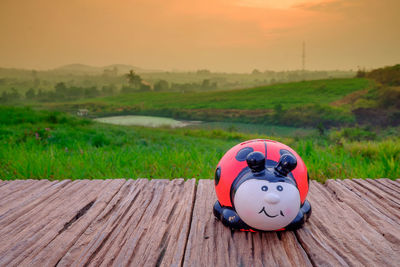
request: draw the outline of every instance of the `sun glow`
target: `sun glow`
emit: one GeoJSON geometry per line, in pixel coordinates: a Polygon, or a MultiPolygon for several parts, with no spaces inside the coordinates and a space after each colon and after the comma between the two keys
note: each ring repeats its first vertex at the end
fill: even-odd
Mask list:
{"type": "Polygon", "coordinates": [[[237,4],[242,6],[257,7],[274,8],[281,9],[285,9],[293,7],[297,5],[303,4],[305,3],[309,4],[310,3],[316,3],[325,2],[327,1],[319,0],[237,0],[237,4]]]}

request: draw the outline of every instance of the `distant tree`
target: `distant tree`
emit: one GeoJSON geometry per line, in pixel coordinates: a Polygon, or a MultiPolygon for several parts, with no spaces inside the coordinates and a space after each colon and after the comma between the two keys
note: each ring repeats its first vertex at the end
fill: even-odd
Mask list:
{"type": "Polygon", "coordinates": [[[119,76],[118,75],[118,69],[115,65],[112,70],[112,75],[115,77],[119,76]]]}
{"type": "Polygon", "coordinates": [[[117,77],[118,73],[118,68],[114,66],[112,69],[104,69],[103,72],[103,77],[117,77]]]}
{"type": "Polygon", "coordinates": [[[84,88],[79,87],[75,86],[74,86],[67,88],[65,94],[66,95],[68,99],[76,99],[80,97],[84,96],[85,93],[84,88]]]}
{"type": "Polygon", "coordinates": [[[14,88],[13,89],[12,87],[11,92],[9,95],[12,100],[17,100],[21,98],[21,96],[18,91],[14,88]]]}
{"type": "Polygon", "coordinates": [[[145,83],[141,83],[140,86],[140,90],[143,91],[151,91],[151,87],[150,84],[145,83]]]}
{"type": "Polygon", "coordinates": [[[5,91],[3,92],[1,97],[0,98],[0,102],[5,103],[5,102],[17,100],[21,98],[21,96],[15,88],[12,88],[10,93],[5,91]]]}
{"type": "Polygon", "coordinates": [[[154,90],[157,91],[164,91],[169,89],[169,85],[167,81],[165,80],[160,80],[154,84],[154,90]]]}
{"type": "Polygon", "coordinates": [[[35,98],[36,94],[35,95],[35,90],[32,88],[31,88],[25,93],[25,97],[28,99],[32,99],[35,98]]]}
{"type": "Polygon", "coordinates": [[[54,88],[55,88],[55,92],[58,94],[64,94],[66,90],[66,86],[64,82],[60,82],[56,84],[54,88]]]}
{"type": "Polygon", "coordinates": [[[116,88],[115,85],[110,85],[106,86],[103,86],[101,91],[103,91],[101,92],[105,95],[112,95],[116,92],[116,88]]]}
{"type": "Polygon", "coordinates": [[[208,79],[204,79],[201,85],[201,88],[204,89],[210,89],[210,80],[208,79]]]}
{"type": "Polygon", "coordinates": [[[254,69],[252,72],[253,75],[261,74],[261,73],[258,69],[254,69]]]}
{"type": "Polygon", "coordinates": [[[42,98],[44,94],[44,92],[40,89],[39,88],[37,96],[38,98],[42,98]]]}
{"type": "Polygon", "coordinates": [[[362,78],[366,77],[366,73],[365,69],[359,69],[356,74],[357,79],[358,78],[362,78]]]}
{"type": "Polygon", "coordinates": [[[32,72],[33,82],[34,87],[36,87],[40,85],[40,81],[38,77],[37,72],[36,70],[32,70],[31,74],[32,72]]]}
{"type": "Polygon", "coordinates": [[[132,70],[131,69],[127,75],[126,73],[126,76],[130,85],[134,88],[140,88],[140,86],[142,82],[142,78],[138,75],[132,70]]]}
{"type": "Polygon", "coordinates": [[[201,69],[196,72],[198,75],[207,75],[211,74],[210,70],[205,69],[201,69]]]}
{"type": "MultiPolygon", "coordinates": [[[[52,97],[51,95],[51,98],[55,97],[53,98],[57,99],[64,99],[67,92],[67,90],[66,86],[64,82],[60,82],[56,84],[54,88],[55,88],[55,93],[52,97]]],[[[47,94],[49,98],[50,98],[50,94],[47,94]]]]}
{"type": "Polygon", "coordinates": [[[84,91],[85,98],[86,97],[90,98],[91,97],[95,97],[99,95],[100,93],[97,88],[98,87],[93,86],[88,88],[87,87],[84,91]]]}
{"type": "Polygon", "coordinates": [[[33,81],[33,83],[34,87],[38,87],[40,85],[41,81],[37,78],[36,77],[33,81]]]}
{"type": "Polygon", "coordinates": [[[5,103],[8,101],[8,93],[5,91],[3,91],[2,96],[0,98],[0,102],[5,103]]]}

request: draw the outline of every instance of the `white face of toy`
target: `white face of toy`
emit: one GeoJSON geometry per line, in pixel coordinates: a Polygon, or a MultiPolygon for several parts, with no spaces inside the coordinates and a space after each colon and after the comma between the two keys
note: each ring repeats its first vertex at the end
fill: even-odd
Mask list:
{"type": "Polygon", "coordinates": [[[300,197],[298,189],[293,184],[282,182],[273,182],[273,183],[263,180],[251,179],[242,183],[237,190],[234,197],[234,203],[236,211],[241,219],[250,226],[258,230],[271,231],[280,229],[290,224],[299,212],[300,206],[300,197]]]}

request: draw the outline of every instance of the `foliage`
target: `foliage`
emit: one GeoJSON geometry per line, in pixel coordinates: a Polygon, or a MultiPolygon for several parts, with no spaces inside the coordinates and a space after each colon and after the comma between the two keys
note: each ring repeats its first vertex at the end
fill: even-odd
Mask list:
{"type": "Polygon", "coordinates": [[[358,141],[362,141],[366,140],[370,141],[375,140],[377,139],[377,135],[376,133],[371,131],[367,128],[364,128],[356,127],[354,128],[344,128],[337,131],[332,132],[330,135],[330,140],[331,140],[336,143],[343,141],[341,140],[358,141]]]}
{"type": "Polygon", "coordinates": [[[126,73],[126,76],[130,85],[134,88],[140,88],[140,86],[142,83],[142,78],[138,75],[132,70],[131,69],[127,75],[126,73]]]}
{"type": "Polygon", "coordinates": [[[400,86],[400,64],[395,65],[377,69],[371,71],[366,74],[366,77],[369,78],[373,79],[385,85],[392,86],[400,86]]]}
{"type": "Polygon", "coordinates": [[[0,98],[0,102],[2,103],[6,103],[13,102],[20,99],[21,98],[21,94],[14,88],[12,88],[10,92],[3,91],[3,92],[0,98]]]}
{"type": "Polygon", "coordinates": [[[165,80],[161,80],[157,81],[154,85],[154,90],[157,91],[167,91],[169,88],[169,83],[165,80]]]}
{"type": "Polygon", "coordinates": [[[302,106],[293,108],[281,113],[281,115],[276,118],[278,123],[284,125],[289,125],[305,127],[324,127],[324,128],[346,124],[354,122],[354,118],[352,117],[351,113],[345,111],[345,110],[327,105],[312,104],[302,106]]]}

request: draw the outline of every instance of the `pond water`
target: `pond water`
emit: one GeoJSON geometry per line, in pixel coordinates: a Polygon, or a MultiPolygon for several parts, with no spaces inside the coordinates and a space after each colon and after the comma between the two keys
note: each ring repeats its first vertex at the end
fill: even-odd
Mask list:
{"type": "Polygon", "coordinates": [[[174,128],[184,127],[189,125],[198,124],[201,122],[197,121],[180,121],[170,118],[150,116],[123,115],[125,116],[116,116],[99,118],[93,119],[99,122],[120,125],[127,125],[127,126],[131,125],[138,126],[155,127],[168,126],[174,128]]]}

